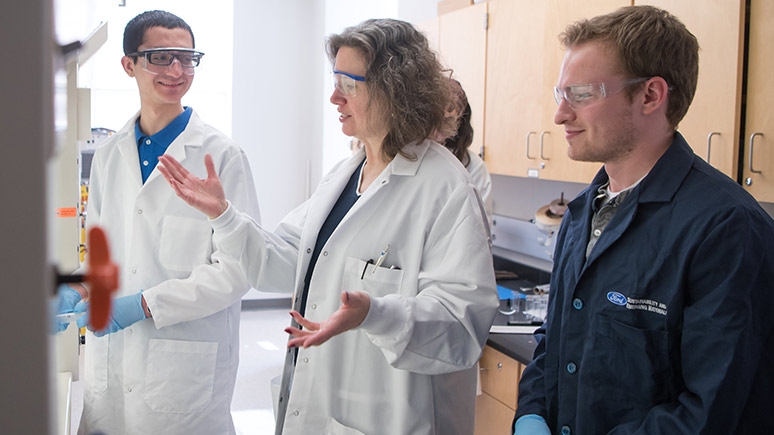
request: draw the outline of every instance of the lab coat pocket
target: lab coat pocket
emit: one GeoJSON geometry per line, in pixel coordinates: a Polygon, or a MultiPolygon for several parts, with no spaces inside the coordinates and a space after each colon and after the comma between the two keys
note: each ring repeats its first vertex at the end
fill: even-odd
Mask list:
{"type": "Polygon", "coordinates": [[[203,263],[208,263],[212,245],[211,241],[212,231],[211,226],[204,220],[173,216],[167,216],[163,219],[161,235],[159,242],[159,261],[168,270],[189,272],[196,266],[203,263]]]}
{"type": "Polygon", "coordinates": [[[110,335],[99,337],[90,334],[88,337],[88,344],[84,356],[84,377],[87,381],[87,386],[89,393],[98,397],[106,391],[108,384],[108,368],[109,346],[110,335]]]}
{"type": "Polygon", "coordinates": [[[328,435],[365,435],[364,433],[352,428],[346,426],[340,423],[333,418],[329,418],[328,423],[325,434],[328,435]]]}
{"type": "Polygon", "coordinates": [[[597,318],[592,348],[598,350],[591,354],[591,378],[586,384],[595,386],[592,390],[580,393],[590,401],[599,401],[599,403],[615,403],[622,408],[618,411],[623,414],[633,409],[643,413],[654,403],[665,402],[667,393],[663,387],[669,383],[668,335],[664,330],[636,327],[605,316],[601,316],[597,318]]]}
{"type": "Polygon", "coordinates": [[[356,258],[348,257],[345,263],[344,276],[342,282],[342,291],[364,291],[375,297],[383,296],[391,294],[400,294],[402,286],[404,271],[399,269],[391,269],[387,267],[376,267],[371,263],[356,258]]]}
{"type": "Polygon", "coordinates": [[[212,397],[218,346],[218,342],[200,342],[154,339],[149,344],[145,386],[145,400],[149,407],[156,412],[179,413],[199,412],[208,406],[212,397]]]}

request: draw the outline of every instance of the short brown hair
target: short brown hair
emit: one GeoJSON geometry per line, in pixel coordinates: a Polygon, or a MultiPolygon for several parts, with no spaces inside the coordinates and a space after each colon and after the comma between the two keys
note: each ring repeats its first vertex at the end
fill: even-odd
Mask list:
{"type": "Polygon", "coordinates": [[[445,118],[445,110],[451,101],[451,94],[446,73],[435,52],[430,49],[427,38],[410,23],[393,19],[371,19],[345,29],[342,33],[331,35],[327,41],[327,53],[331,63],[335,63],[336,55],[341,47],[355,48],[366,60],[365,82],[370,96],[369,115],[379,115],[381,122],[386,122],[388,131],[381,149],[387,157],[392,158],[398,153],[408,158],[415,158],[402,151],[404,146],[413,142],[420,142],[442,128],[448,122],[445,118]]]}
{"type": "Polygon", "coordinates": [[[669,123],[675,129],[686,113],[695,94],[698,76],[698,53],[699,47],[697,39],[675,16],[664,10],[650,6],[631,6],[621,8],[612,13],[578,21],[568,26],[560,36],[562,44],[565,48],[571,48],[589,42],[603,42],[609,44],[617,54],[624,74],[634,77],[663,77],[670,87],[666,117],[669,123]]]}

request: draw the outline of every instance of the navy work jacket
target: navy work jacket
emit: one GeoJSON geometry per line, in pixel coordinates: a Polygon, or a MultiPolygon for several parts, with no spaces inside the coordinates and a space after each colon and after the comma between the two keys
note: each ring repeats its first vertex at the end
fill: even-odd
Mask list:
{"type": "Polygon", "coordinates": [[[586,260],[592,214],[592,203],[599,189],[608,179],[603,167],[588,188],[570,203],[557,237],[547,322],[536,332],[538,343],[534,360],[526,369],[520,382],[517,418],[528,413],[543,416],[553,433],[580,435],[617,434],[721,434],[774,433],[774,221],[743,188],[696,156],[678,132],[671,145],[650,172],[621,204],[586,260]]]}

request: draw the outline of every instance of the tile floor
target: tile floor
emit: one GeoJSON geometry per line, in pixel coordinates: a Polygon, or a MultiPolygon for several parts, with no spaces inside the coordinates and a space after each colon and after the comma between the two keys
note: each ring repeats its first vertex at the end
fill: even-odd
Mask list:
{"type": "Polygon", "coordinates": [[[240,326],[240,362],[232,405],[232,414],[238,435],[258,435],[274,433],[274,417],[270,384],[272,379],[282,374],[287,336],[283,329],[290,324],[289,308],[273,309],[243,309],[240,326]]]}
{"type": "MultiPolygon", "coordinates": [[[[287,337],[283,330],[290,323],[289,308],[243,308],[240,326],[240,360],[232,406],[232,415],[238,435],[261,435],[274,433],[274,417],[270,385],[271,379],[281,374],[287,337]]],[[[76,435],[81,412],[82,388],[80,381],[72,384],[72,435],[76,435]]]]}

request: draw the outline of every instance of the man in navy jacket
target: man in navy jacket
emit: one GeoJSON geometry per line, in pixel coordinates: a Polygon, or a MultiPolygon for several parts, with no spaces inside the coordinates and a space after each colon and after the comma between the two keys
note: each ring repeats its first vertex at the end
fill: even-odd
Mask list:
{"type": "Polygon", "coordinates": [[[573,160],[602,162],[603,166],[589,187],[570,203],[558,234],[546,324],[537,331],[538,345],[533,362],[526,368],[520,383],[514,434],[725,434],[774,433],[774,222],[740,186],[696,156],[676,128],[693,99],[698,75],[698,42],[679,20],[665,11],[647,6],[635,6],[570,25],[561,36],[566,52],[555,94],[559,106],[554,121],[565,127],[569,155],[573,160]]]}

